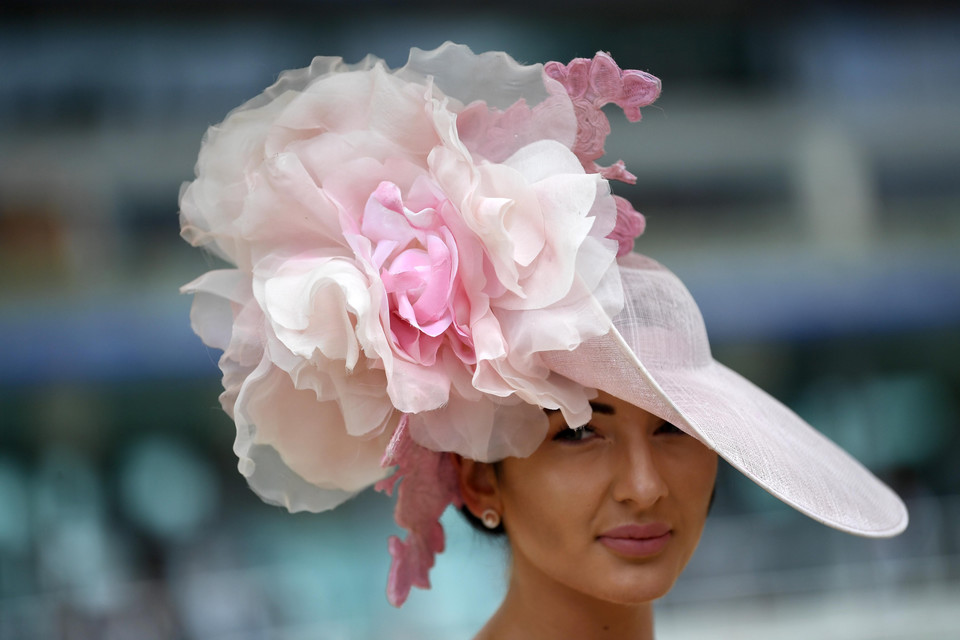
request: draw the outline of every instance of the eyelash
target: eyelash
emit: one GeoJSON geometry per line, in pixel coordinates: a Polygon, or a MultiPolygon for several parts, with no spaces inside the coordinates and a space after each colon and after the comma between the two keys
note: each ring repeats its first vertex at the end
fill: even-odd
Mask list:
{"type": "Polygon", "coordinates": [[[584,440],[583,435],[586,434],[595,434],[595,429],[589,425],[584,425],[576,428],[566,428],[559,431],[553,438],[555,441],[579,442],[584,440]]]}
{"type": "Polygon", "coordinates": [[[665,422],[659,426],[655,432],[655,434],[659,434],[672,435],[674,434],[685,435],[683,431],[671,423],[665,422]]]}
{"type": "MultiPolygon", "coordinates": [[[[592,434],[596,434],[596,429],[588,424],[575,428],[568,428],[560,430],[552,439],[556,441],[575,442],[580,442],[587,439],[581,436],[592,434]]],[[[655,430],[654,435],[686,435],[683,431],[671,423],[665,421],[655,430]]]]}

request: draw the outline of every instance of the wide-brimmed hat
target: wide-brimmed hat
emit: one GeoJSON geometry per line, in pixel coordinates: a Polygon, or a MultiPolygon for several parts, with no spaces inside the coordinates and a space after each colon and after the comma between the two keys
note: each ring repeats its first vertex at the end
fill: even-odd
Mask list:
{"type": "Polygon", "coordinates": [[[683,283],[660,263],[639,254],[627,254],[619,260],[625,299],[624,309],[612,319],[609,333],[590,339],[573,351],[553,351],[543,358],[553,370],[589,388],[597,388],[659,416],[699,439],[742,473],[781,500],[810,517],[839,530],[867,537],[893,536],[905,530],[908,520],[906,508],[897,495],[852,457],[772,396],[712,358],[701,312],[683,283]]]}
{"type": "Polygon", "coordinates": [[[521,65],[502,52],[477,54],[449,42],[433,51],[412,50],[407,64],[394,70],[372,55],[355,64],[320,56],[308,67],[283,73],[276,83],[208,130],[199,155],[195,178],[180,194],[182,236],[228,262],[182,288],[195,295],[190,322],[206,344],[222,349],[223,408],[236,422],[239,469],[262,499],[296,510],[329,510],[371,485],[390,493],[400,480],[395,520],[410,533],[406,540],[391,539],[390,601],[399,605],[413,586],[429,587],[428,572],[444,540],[438,517],[448,505],[460,501],[450,451],[482,462],[531,454],[543,440],[549,423],[544,409],[559,410],[572,428],[591,419],[590,400],[599,388],[676,424],[783,501],[824,523],[862,536],[894,535],[907,525],[903,502],[859,464],[770,396],[712,359],[701,315],[680,280],[654,262],[631,252],[646,223],[629,202],[611,193],[610,181],[635,182],[622,162],[599,165],[610,128],[603,107],[615,103],[633,123],[660,92],[660,80],[642,71],[622,70],[605,52],[565,64],[521,65]]]}

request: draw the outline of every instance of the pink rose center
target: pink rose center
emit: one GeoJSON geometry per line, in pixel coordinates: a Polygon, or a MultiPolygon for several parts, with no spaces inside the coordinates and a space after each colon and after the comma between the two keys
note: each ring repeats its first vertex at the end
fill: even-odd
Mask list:
{"type": "Polygon", "coordinates": [[[372,194],[365,205],[362,231],[373,243],[373,256],[387,295],[389,315],[389,333],[397,350],[414,362],[428,366],[435,363],[438,351],[445,343],[453,348],[458,357],[468,364],[476,363],[468,324],[469,302],[459,277],[459,256],[455,239],[438,212],[447,203],[426,190],[419,190],[415,209],[405,206],[398,185],[384,180],[372,194]],[[429,192],[432,201],[424,201],[424,192],[429,192]]]}

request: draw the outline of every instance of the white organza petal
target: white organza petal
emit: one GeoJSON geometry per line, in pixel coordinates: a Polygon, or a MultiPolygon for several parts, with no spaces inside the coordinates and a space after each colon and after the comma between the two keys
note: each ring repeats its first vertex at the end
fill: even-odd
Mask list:
{"type": "Polygon", "coordinates": [[[284,261],[270,276],[254,280],[254,290],[277,336],[293,354],[310,360],[317,350],[329,360],[342,360],[346,369],[351,370],[356,366],[361,348],[356,337],[355,324],[362,324],[369,314],[379,315],[379,304],[371,308],[367,277],[349,261],[308,254],[299,255],[284,261]]]}
{"type": "Polygon", "coordinates": [[[391,421],[395,421],[394,415],[395,409],[388,396],[383,393],[385,378],[383,370],[369,370],[365,371],[357,371],[342,377],[335,377],[333,381],[342,413],[346,432],[351,436],[362,437],[388,429],[391,421]]]}
{"type": "Polygon", "coordinates": [[[292,152],[276,154],[265,160],[252,183],[242,211],[236,222],[236,231],[247,241],[251,264],[255,265],[264,258],[276,254],[291,255],[322,248],[325,255],[349,255],[349,248],[343,238],[337,206],[321,188],[303,163],[304,159],[292,152]]]}
{"type": "Polygon", "coordinates": [[[229,344],[233,330],[234,306],[244,303],[252,297],[251,280],[249,276],[236,269],[222,269],[209,272],[182,287],[179,291],[195,295],[190,312],[191,327],[206,345],[225,351],[229,344]]]}
{"type": "Polygon", "coordinates": [[[511,399],[511,402],[497,403],[494,418],[494,426],[488,447],[487,455],[480,460],[493,461],[500,460],[506,457],[526,457],[533,453],[543,441],[549,429],[549,420],[546,414],[537,404],[511,399]]]}
{"type": "Polygon", "coordinates": [[[308,482],[289,468],[275,449],[269,446],[253,444],[247,451],[248,469],[246,476],[249,486],[265,502],[286,508],[290,512],[310,511],[315,513],[333,509],[360,492],[322,488],[308,482]]]}
{"type": "MultiPolygon", "coordinates": [[[[512,155],[503,161],[503,165],[513,169],[522,175],[527,182],[534,183],[543,180],[571,175],[591,176],[591,181],[594,185],[600,180],[598,174],[585,174],[581,164],[579,160],[568,147],[553,139],[535,141],[519,149],[512,155]]],[[[596,187],[588,188],[591,203],[596,187]]]]}
{"type": "Polygon", "coordinates": [[[508,346],[499,318],[489,311],[481,318],[475,319],[472,324],[474,348],[478,362],[497,359],[507,356],[508,346]]]}
{"type": "Polygon", "coordinates": [[[417,413],[433,410],[445,404],[449,399],[450,378],[445,369],[439,365],[428,367],[409,362],[401,358],[395,358],[388,374],[387,392],[395,407],[400,411],[406,413],[417,413]]]}
{"type": "Polygon", "coordinates": [[[274,336],[267,341],[267,359],[290,376],[294,389],[311,391],[320,403],[337,402],[343,415],[344,428],[348,435],[362,437],[372,433],[380,433],[392,415],[395,409],[384,389],[387,383],[385,371],[380,368],[370,368],[366,362],[351,371],[344,370],[343,361],[331,361],[318,352],[311,359],[305,359],[294,354],[274,336]]]}
{"type": "Polygon", "coordinates": [[[418,48],[411,49],[407,64],[395,72],[398,77],[411,81],[427,76],[431,77],[442,92],[465,104],[481,99],[493,108],[506,109],[522,98],[528,103],[535,104],[549,97],[544,83],[543,64],[521,65],[504,52],[486,52],[476,55],[468,47],[447,41],[435,50],[425,51],[418,48]]]}
{"type": "Polygon", "coordinates": [[[245,242],[241,238],[234,225],[242,212],[248,191],[247,176],[258,168],[264,159],[264,141],[272,123],[286,107],[294,95],[286,94],[255,108],[243,106],[231,112],[221,124],[207,129],[197,162],[197,179],[181,189],[181,235],[194,246],[204,246],[243,269],[249,269],[251,265],[245,242]]]}
{"type": "Polygon", "coordinates": [[[264,339],[261,331],[263,316],[251,293],[250,276],[237,270],[214,270],[182,287],[184,292],[193,293],[195,297],[191,310],[191,323],[194,330],[208,346],[224,350],[219,362],[222,373],[223,392],[220,397],[221,406],[228,415],[234,417],[234,404],[244,381],[263,358],[264,339]]]}
{"type": "Polygon", "coordinates": [[[429,75],[440,92],[458,101],[457,113],[469,112],[470,123],[458,120],[458,128],[467,127],[465,143],[477,159],[484,158],[493,162],[501,162],[522,147],[539,140],[554,140],[572,150],[577,134],[577,120],[571,100],[561,84],[543,74],[543,65],[521,65],[502,52],[473,53],[467,47],[448,42],[433,51],[412,50],[407,65],[396,72],[396,76],[412,81],[429,75]]]}
{"type": "Polygon", "coordinates": [[[336,134],[362,132],[374,138],[389,142],[392,147],[405,149],[415,157],[423,158],[436,143],[432,125],[423,108],[423,80],[418,84],[406,82],[387,72],[382,65],[377,65],[368,71],[330,75],[313,82],[304,92],[296,96],[278,119],[267,145],[268,153],[285,149],[295,140],[306,136],[315,137],[319,134],[332,133],[336,134]],[[344,104],[366,105],[364,109],[345,109],[344,104]]]}
{"type": "Polygon", "coordinates": [[[250,456],[254,447],[265,446],[273,448],[287,467],[307,482],[320,488],[351,492],[359,491],[385,476],[385,471],[379,464],[396,422],[384,426],[381,432],[362,437],[351,436],[346,431],[341,410],[337,402],[318,402],[313,392],[295,389],[289,377],[266,359],[246,380],[237,401],[235,415],[238,433],[234,449],[241,460],[240,469],[247,477],[253,474],[257,461],[250,456]]]}
{"type": "Polygon", "coordinates": [[[487,399],[467,401],[452,393],[447,404],[434,410],[411,415],[409,423],[410,434],[417,443],[426,448],[437,451],[450,451],[475,460],[486,460],[492,432],[495,413],[495,405],[487,399]]]}
{"type": "Polygon", "coordinates": [[[501,401],[486,397],[479,400],[466,400],[452,393],[448,404],[437,410],[411,415],[409,425],[411,435],[420,445],[433,450],[454,452],[471,459],[488,462],[500,460],[506,457],[525,457],[531,454],[542,442],[549,428],[549,421],[544,411],[537,406],[520,401],[515,398],[501,401]]]}
{"type": "Polygon", "coordinates": [[[238,108],[240,110],[247,108],[257,108],[290,93],[294,94],[302,91],[318,79],[333,74],[367,70],[383,62],[377,57],[369,53],[366,57],[356,63],[345,63],[340,56],[315,56],[308,67],[283,71],[279,76],[277,81],[262,93],[238,108]]]}

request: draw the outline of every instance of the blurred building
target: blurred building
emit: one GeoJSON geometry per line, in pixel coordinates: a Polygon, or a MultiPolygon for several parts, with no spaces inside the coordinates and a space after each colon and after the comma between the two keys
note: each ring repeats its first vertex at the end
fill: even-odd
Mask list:
{"type": "Polygon", "coordinates": [[[429,49],[448,39],[482,50],[503,49],[521,61],[567,60],[607,49],[623,67],[641,68],[663,78],[663,95],[636,126],[617,119],[606,151],[639,176],[636,186],[616,190],[647,215],[647,231],[636,246],[677,272],[700,303],[719,359],[778,396],[894,486],[911,507],[911,528],[894,541],[869,541],[833,532],[790,511],[729,469],[722,469],[717,502],[700,550],[676,589],[660,605],[659,631],[662,638],[946,638],[960,634],[954,607],[960,595],[960,184],[960,63],[960,12],[922,3],[855,4],[839,11],[824,3],[778,13],[750,2],[539,4],[496,3],[468,12],[427,3],[247,2],[147,3],[132,5],[17,2],[0,19],[0,639],[48,638],[469,638],[499,602],[507,556],[446,514],[451,548],[438,560],[432,591],[415,593],[401,612],[390,609],[384,597],[392,505],[384,496],[366,495],[329,514],[292,516],[257,501],[234,468],[232,423],[219,409],[217,357],[189,331],[189,300],[176,290],[216,263],[179,239],[177,194],[190,178],[204,129],[271,83],[281,69],[305,66],[314,54],[341,55],[353,62],[370,51],[398,66],[411,45],[429,49]]]}

